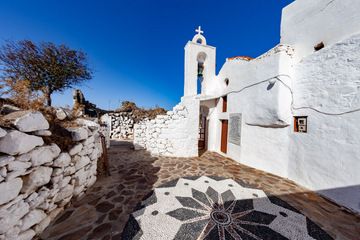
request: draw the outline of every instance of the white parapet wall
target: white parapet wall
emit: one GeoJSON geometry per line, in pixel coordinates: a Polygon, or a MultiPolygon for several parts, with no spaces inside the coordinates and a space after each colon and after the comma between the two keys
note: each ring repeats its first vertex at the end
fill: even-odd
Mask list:
{"type": "Polygon", "coordinates": [[[199,101],[193,97],[191,98],[183,98],[181,102],[174,107],[172,111],[168,111],[166,115],[158,115],[155,119],[149,120],[144,120],[134,126],[134,141],[135,149],[139,149],[144,148],[154,155],[185,157],[193,157],[198,155],[198,145],[199,105],[199,101]]]}
{"type": "Polygon", "coordinates": [[[100,136],[100,126],[95,122],[84,119],[78,119],[76,127],[68,128],[73,144],[68,150],[61,150],[55,143],[45,144],[42,137],[51,135],[48,123],[40,112],[19,111],[5,116],[7,120],[11,121],[14,128],[0,128],[0,239],[31,239],[42,232],[69,203],[74,198],[82,196],[86,190],[94,184],[97,178],[97,162],[103,151],[100,136]]]}

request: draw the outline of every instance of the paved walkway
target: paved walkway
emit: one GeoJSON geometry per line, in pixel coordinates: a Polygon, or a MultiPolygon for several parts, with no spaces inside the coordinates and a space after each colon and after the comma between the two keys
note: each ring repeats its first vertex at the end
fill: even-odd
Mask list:
{"type": "MultiPolygon", "coordinates": [[[[307,226],[308,230],[314,226],[313,231],[318,232],[318,227],[324,230],[325,235],[318,235],[324,237],[319,239],[359,239],[360,233],[360,217],[352,214],[338,206],[303,188],[288,180],[239,164],[232,160],[213,153],[206,153],[198,158],[178,158],[152,157],[145,151],[132,151],[132,144],[128,142],[113,141],[108,152],[109,156],[111,176],[99,179],[83,198],[75,202],[60,215],[45,231],[41,236],[42,239],[72,239],[76,240],[89,239],[107,240],[112,239],[121,239],[121,234],[125,226],[125,237],[129,235],[129,224],[127,224],[129,217],[138,203],[155,188],[162,187],[175,187],[187,181],[200,189],[203,185],[192,181],[201,181],[208,184],[212,181],[236,181],[231,184],[226,182],[228,186],[240,185],[244,187],[249,187],[250,191],[254,191],[258,188],[268,196],[275,195],[277,200],[270,201],[285,210],[279,212],[283,216],[294,213],[286,211],[291,208],[294,212],[299,211],[311,220],[312,225],[307,226]],[[211,178],[201,177],[181,178],[187,176],[212,176],[211,178]]],[[[226,214],[217,212],[211,215],[217,221],[226,221],[226,214]]],[[[175,218],[182,218],[182,214],[175,210],[170,215],[175,218]]],[[[273,239],[269,234],[258,239],[273,239]]],[[[178,201],[188,207],[189,202],[184,202],[178,201]]],[[[266,217],[258,216],[263,222],[266,217]]],[[[152,215],[157,215],[157,211],[152,211],[152,215]]],[[[253,236],[245,239],[257,239],[253,236]]],[[[212,196],[207,190],[207,196],[212,196]]],[[[236,191],[232,192],[236,195],[236,191]]]]}

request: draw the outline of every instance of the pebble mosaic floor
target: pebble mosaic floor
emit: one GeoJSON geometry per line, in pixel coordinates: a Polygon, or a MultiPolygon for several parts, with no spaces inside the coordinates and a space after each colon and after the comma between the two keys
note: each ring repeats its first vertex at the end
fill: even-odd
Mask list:
{"type": "Polygon", "coordinates": [[[182,158],[152,157],[145,151],[134,151],[130,142],[113,141],[108,152],[109,156],[111,176],[99,179],[84,197],[74,202],[45,230],[40,239],[78,240],[93,239],[105,240],[128,239],[242,239],[246,240],[271,239],[360,239],[360,216],[350,212],[289,180],[248,167],[214,153],[207,152],[198,158],[182,158]]]}

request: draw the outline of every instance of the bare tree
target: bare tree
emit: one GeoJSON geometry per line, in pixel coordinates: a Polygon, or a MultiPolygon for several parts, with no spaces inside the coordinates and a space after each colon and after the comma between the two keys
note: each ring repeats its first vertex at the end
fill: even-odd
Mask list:
{"type": "Polygon", "coordinates": [[[36,44],[29,40],[25,40],[17,42],[7,42],[0,50],[0,63],[3,67],[2,72],[2,78],[9,82],[15,83],[19,81],[28,81],[30,91],[41,91],[46,99],[47,105],[51,107],[51,95],[55,92],[60,92],[79,84],[84,81],[91,79],[92,73],[88,66],[85,53],[81,51],[71,49],[64,45],[56,45],[50,42],[45,42],[36,44]]]}

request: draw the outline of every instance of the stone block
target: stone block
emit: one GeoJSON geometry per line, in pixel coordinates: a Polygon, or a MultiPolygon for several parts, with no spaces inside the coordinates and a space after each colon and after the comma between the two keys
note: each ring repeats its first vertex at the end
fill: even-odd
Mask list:
{"type": "MultiPolygon", "coordinates": [[[[50,191],[46,188],[42,188],[36,195],[30,198],[28,198],[25,200],[29,205],[31,209],[33,209],[37,207],[43,203],[50,195],[50,191]]],[[[34,194],[33,192],[32,196],[34,194]]]]}
{"type": "Polygon", "coordinates": [[[63,109],[62,108],[58,108],[57,110],[56,108],[56,115],[57,119],[62,120],[66,119],[68,116],[67,112],[63,109]]]}
{"type": "Polygon", "coordinates": [[[69,165],[71,161],[71,158],[69,154],[64,152],[62,153],[54,160],[53,165],[53,166],[58,167],[65,167],[69,165]]]}
{"type": "Polygon", "coordinates": [[[34,166],[38,166],[44,164],[44,163],[48,163],[54,160],[59,155],[61,151],[59,147],[55,144],[54,143],[49,146],[38,147],[30,152],[32,165],[34,166]]]}
{"type": "Polygon", "coordinates": [[[72,127],[74,128],[69,128],[67,129],[71,134],[73,142],[74,141],[79,141],[84,140],[88,138],[88,132],[86,128],[84,127],[72,127]]]}
{"type": "Polygon", "coordinates": [[[78,153],[82,150],[83,146],[81,143],[79,143],[77,144],[70,149],[69,154],[72,156],[78,153]]]}
{"type": "Polygon", "coordinates": [[[75,167],[73,166],[69,166],[65,168],[64,171],[64,176],[66,176],[74,174],[76,171],[75,167]]]}
{"type": "Polygon", "coordinates": [[[27,193],[29,193],[33,191],[37,188],[46,184],[50,181],[51,175],[53,171],[53,169],[49,167],[45,167],[41,166],[40,167],[35,170],[35,171],[31,173],[27,176],[23,178],[24,182],[21,192],[29,194],[27,193]]]}
{"type": "Polygon", "coordinates": [[[36,234],[34,230],[30,229],[26,231],[19,234],[17,240],[32,240],[33,238],[36,234]]]}
{"type": "Polygon", "coordinates": [[[9,181],[18,177],[21,176],[28,174],[26,170],[27,169],[22,169],[22,170],[7,172],[6,181],[9,181]]]}
{"type": "Polygon", "coordinates": [[[24,216],[29,212],[29,205],[22,200],[20,200],[8,207],[2,207],[0,210],[0,234],[4,234],[5,233],[12,227],[19,223],[20,219],[24,216]]]}
{"type": "Polygon", "coordinates": [[[21,178],[16,178],[9,180],[10,181],[0,183],[0,205],[7,203],[18,196],[23,185],[23,182],[21,178]]]}
{"type": "Polygon", "coordinates": [[[4,129],[0,127],[0,138],[5,136],[7,133],[4,129]]]}
{"type": "Polygon", "coordinates": [[[82,156],[75,164],[75,169],[78,170],[82,168],[88,164],[89,164],[91,160],[90,159],[88,156],[82,156]]]}
{"type": "Polygon", "coordinates": [[[20,171],[25,170],[30,167],[31,167],[32,164],[29,162],[13,161],[9,163],[7,167],[8,171],[20,171]]]}
{"type": "Polygon", "coordinates": [[[28,229],[36,224],[40,223],[47,215],[44,212],[44,211],[37,209],[35,209],[31,211],[26,215],[24,217],[22,220],[22,224],[20,228],[22,232],[28,229]]]}
{"type": "Polygon", "coordinates": [[[7,170],[5,166],[4,167],[0,167],[0,176],[4,178],[7,176],[7,170]]]}
{"type": "Polygon", "coordinates": [[[11,156],[0,156],[0,167],[6,166],[6,165],[15,160],[15,157],[11,156]]]}
{"type": "Polygon", "coordinates": [[[86,179],[87,179],[88,174],[83,168],[81,169],[74,174],[75,184],[77,186],[82,185],[86,183],[86,179]]]}
{"type": "Polygon", "coordinates": [[[49,128],[49,124],[47,120],[45,118],[40,112],[24,111],[18,111],[6,115],[2,118],[6,121],[9,121],[19,130],[23,132],[31,132],[39,130],[45,130],[49,128]]]}
{"type": "Polygon", "coordinates": [[[55,199],[55,202],[58,202],[66,198],[71,196],[73,194],[74,190],[74,185],[69,184],[68,183],[65,187],[60,190],[55,199]]]}
{"type": "Polygon", "coordinates": [[[42,138],[40,137],[30,135],[14,130],[12,130],[8,132],[6,136],[0,138],[0,152],[5,153],[11,155],[15,155],[22,154],[28,152],[38,146],[42,146],[44,143],[42,138]]]}

